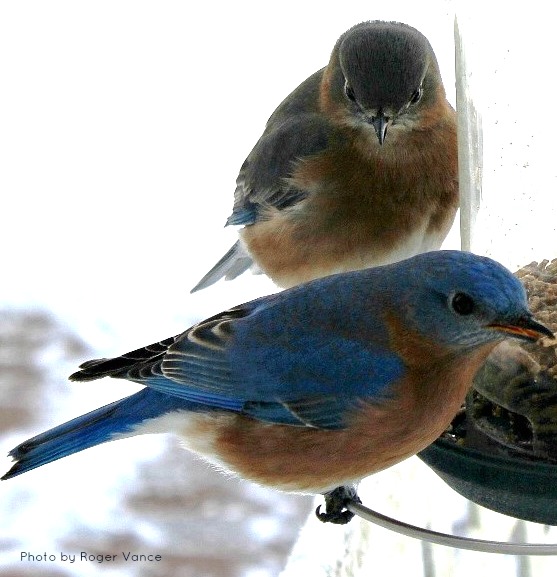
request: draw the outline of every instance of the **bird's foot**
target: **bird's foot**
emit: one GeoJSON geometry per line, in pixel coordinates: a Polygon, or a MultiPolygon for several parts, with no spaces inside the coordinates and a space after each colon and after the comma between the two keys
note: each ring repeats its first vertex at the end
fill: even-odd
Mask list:
{"type": "Polygon", "coordinates": [[[324,494],[325,504],[325,512],[321,512],[321,506],[318,506],[315,512],[318,519],[325,523],[331,523],[343,525],[347,523],[353,518],[354,514],[346,509],[346,505],[352,501],[362,503],[357,494],[355,487],[349,486],[339,486],[333,490],[324,494]]]}

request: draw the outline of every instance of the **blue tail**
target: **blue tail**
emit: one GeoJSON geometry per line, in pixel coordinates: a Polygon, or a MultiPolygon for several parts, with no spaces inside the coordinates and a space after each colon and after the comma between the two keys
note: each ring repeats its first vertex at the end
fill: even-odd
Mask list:
{"type": "Polygon", "coordinates": [[[51,429],[24,442],[11,450],[9,454],[16,462],[12,467],[0,480],[6,480],[56,460],[113,439],[116,435],[131,433],[134,427],[143,422],[169,412],[184,410],[193,410],[200,408],[193,403],[146,388],[130,396],[97,409],[51,429]]]}

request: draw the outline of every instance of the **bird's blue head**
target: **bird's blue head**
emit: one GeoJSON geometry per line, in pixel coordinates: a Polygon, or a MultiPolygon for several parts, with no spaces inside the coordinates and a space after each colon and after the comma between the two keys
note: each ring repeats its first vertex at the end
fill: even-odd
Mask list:
{"type": "Polygon", "coordinates": [[[446,346],[471,347],[511,337],[533,341],[543,336],[553,337],[553,332],[535,320],[528,308],[525,290],[518,279],[505,267],[491,259],[460,251],[436,251],[417,256],[392,266],[398,267],[396,282],[400,290],[397,307],[418,333],[431,337],[437,342],[446,346]]]}

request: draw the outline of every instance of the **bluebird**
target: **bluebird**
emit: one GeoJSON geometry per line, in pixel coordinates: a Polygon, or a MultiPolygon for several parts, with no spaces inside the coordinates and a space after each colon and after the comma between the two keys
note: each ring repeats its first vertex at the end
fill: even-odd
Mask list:
{"type": "Polygon", "coordinates": [[[403,23],[374,21],[356,24],[338,39],[327,66],[311,75],[282,102],[271,116],[261,137],[243,164],[237,179],[233,210],[226,225],[241,225],[239,239],[215,266],[201,279],[191,292],[205,288],[223,277],[233,279],[250,268],[266,274],[282,288],[331,274],[386,264],[440,247],[452,225],[458,204],[456,113],[447,101],[436,57],[428,41],[419,31],[403,23]]]}
{"type": "Polygon", "coordinates": [[[223,469],[250,480],[285,491],[325,494],[326,512],[318,511],[321,520],[344,524],[350,517],[345,498],[357,498],[354,486],[362,478],[390,466],[423,449],[443,432],[461,405],[476,372],[495,345],[510,336],[532,341],[552,333],[529,313],[524,288],[507,269],[490,259],[459,251],[434,251],[389,265],[327,276],[235,307],[203,321],[180,334],[115,358],[86,361],[70,380],[89,381],[108,376],[132,381],[145,387],[138,392],[26,440],[9,453],[17,463],[1,479],[7,479],[100,443],[146,433],[174,432],[182,439],[186,447],[223,469]]]}

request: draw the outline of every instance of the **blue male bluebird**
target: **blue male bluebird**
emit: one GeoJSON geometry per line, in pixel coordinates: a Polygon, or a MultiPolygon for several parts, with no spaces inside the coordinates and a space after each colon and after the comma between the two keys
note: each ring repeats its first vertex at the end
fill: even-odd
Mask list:
{"type": "Polygon", "coordinates": [[[88,361],[69,379],[84,382],[108,376],[130,380],[145,386],[139,392],[58,426],[22,443],[9,453],[17,461],[3,480],[103,442],[145,433],[175,432],[188,448],[222,468],[252,481],[287,491],[326,493],[327,513],[319,513],[323,521],[346,522],[351,516],[337,494],[356,495],[351,488],[359,479],[394,464],[426,447],[443,432],[461,405],[475,373],[496,344],[511,336],[533,341],[552,332],[530,315],[523,286],[506,268],[492,260],[459,251],[433,251],[390,265],[327,276],[238,306],[207,319],[178,335],[115,358],[88,361]]]}
{"type": "Polygon", "coordinates": [[[360,23],[347,31],[338,39],[327,66],[310,76],[281,103],[271,116],[261,137],[243,164],[238,177],[233,210],[226,225],[243,225],[237,242],[191,291],[205,288],[223,277],[233,279],[251,267],[265,273],[278,285],[284,288],[330,274],[389,263],[440,247],[453,222],[458,204],[456,114],[446,99],[437,61],[429,42],[419,31],[403,23],[373,21],[360,23]]]}

